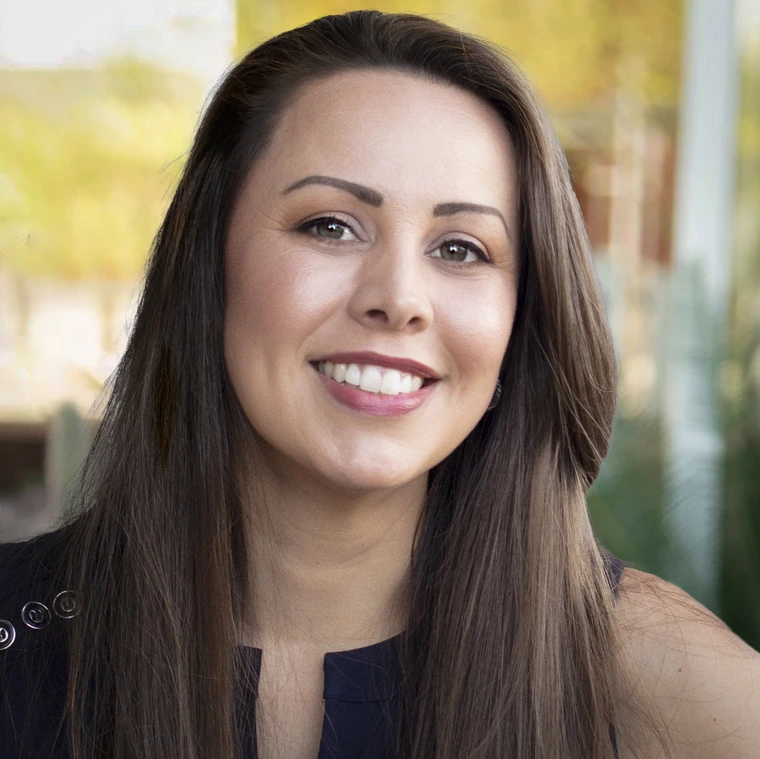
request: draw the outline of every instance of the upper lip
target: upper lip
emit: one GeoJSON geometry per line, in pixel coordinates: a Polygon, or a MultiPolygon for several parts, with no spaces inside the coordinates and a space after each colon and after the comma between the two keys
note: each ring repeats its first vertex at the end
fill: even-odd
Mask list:
{"type": "Polygon", "coordinates": [[[347,364],[371,364],[396,369],[403,372],[414,374],[423,378],[436,380],[440,379],[439,375],[431,368],[415,360],[402,357],[395,357],[368,351],[346,352],[331,354],[317,360],[336,364],[340,363],[347,364]]]}

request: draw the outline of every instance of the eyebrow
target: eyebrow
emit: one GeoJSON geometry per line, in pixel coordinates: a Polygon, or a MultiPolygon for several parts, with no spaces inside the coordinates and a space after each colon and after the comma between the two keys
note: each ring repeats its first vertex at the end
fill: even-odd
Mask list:
{"type": "MultiPolygon", "coordinates": [[[[343,190],[353,195],[359,200],[374,207],[381,207],[384,197],[377,191],[362,185],[338,178],[320,175],[312,175],[304,178],[287,187],[282,194],[284,195],[307,185],[324,185],[343,190]]],[[[477,213],[497,216],[502,222],[511,241],[511,234],[504,216],[497,208],[479,204],[460,202],[450,202],[436,205],[433,210],[433,217],[449,216],[461,213],[477,213]]]]}
{"type": "Polygon", "coordinates": [[[289,186],[283,191],[283,195],[307,185],[325,185],[334,187],[348,192],[361,201],[375,207],[380,207],[383,201],[382,195],[376,191],[361,185],[341,179],[332,177],[317,175],[312,175],[304,178],[289,186]]]}
{"type": "Polygon", "coordinates": [[[460,202],[437,204],[432,212],[435,217],[454,215],[458,213],[477,213],[497,216],[503,222],[508,237],[511,241],[511,236],[509,228],[503,215],[497,208],[489,206],[477,204],[460,202]]]}

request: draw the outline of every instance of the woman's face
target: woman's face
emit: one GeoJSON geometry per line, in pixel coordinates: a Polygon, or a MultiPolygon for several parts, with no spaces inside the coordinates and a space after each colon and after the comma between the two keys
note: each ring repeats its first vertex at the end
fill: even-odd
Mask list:
{"type": "Polygon", "coordinates": [[[250,422],[265,443],[266,455],[282,477],[306,473],[337,488],[362,491],[401,486],[420,478],[455,449],[473,429],[490,403],[511,331],[516,306],[518,229],[516,169],[511,140],[495,111],[463,90],[397,72],[347,72],[307,86],[285,113],[271,143],[248,176],[231,218],[226,255],[225,359],[234,390],[250,422]]]}

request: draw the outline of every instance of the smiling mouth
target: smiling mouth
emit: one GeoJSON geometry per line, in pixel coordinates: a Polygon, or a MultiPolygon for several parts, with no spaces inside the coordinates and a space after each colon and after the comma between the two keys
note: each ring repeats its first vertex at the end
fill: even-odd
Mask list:
{"type": "Polygon", "coordinates": [[[370,394],[395,396],[412,394],[429,385],[439,380],[429,378],[423,378],[415,374],[402,372],[382,366],[369,364],[334,364],[330,362],[310,362],[316,371],[342,386],[363,391],[370,394]]]}

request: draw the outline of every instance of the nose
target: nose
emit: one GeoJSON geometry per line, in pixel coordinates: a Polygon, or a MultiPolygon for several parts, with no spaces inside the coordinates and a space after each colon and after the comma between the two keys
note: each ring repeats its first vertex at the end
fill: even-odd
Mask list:
{"type": "Polygon", "coordinates": [[[418,248],[412,242],[397,242],[383,247],[376,246],[366,253],[366,258],[358,274],[358,280],[349,304],[349,312],[352,318],[371,329],[416,332],[422,331],[430,326],[433,320],[433,309],[430,294],[430,282],[426,272],[424,259],[418,248]]]}

